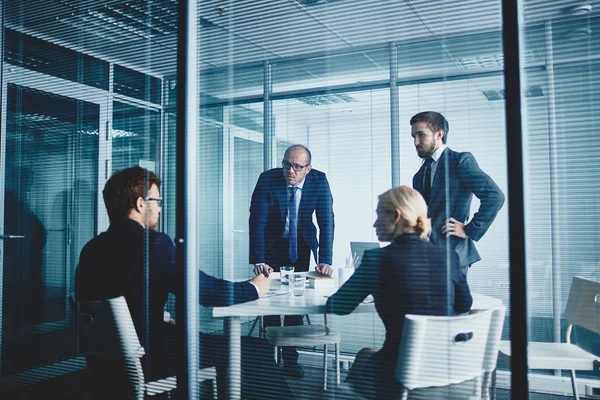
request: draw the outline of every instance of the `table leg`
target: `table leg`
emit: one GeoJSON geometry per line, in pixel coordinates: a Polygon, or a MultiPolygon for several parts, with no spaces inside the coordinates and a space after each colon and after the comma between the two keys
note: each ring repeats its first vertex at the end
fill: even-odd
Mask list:
{"type": "Polygon", "coordinates": [[[237,400],[241,399],[241,322],[240,317],[227,317],[225,320],[229,343],[228,347],[229,351],[228,380],[228,399],[233,400],[237,400]]]}

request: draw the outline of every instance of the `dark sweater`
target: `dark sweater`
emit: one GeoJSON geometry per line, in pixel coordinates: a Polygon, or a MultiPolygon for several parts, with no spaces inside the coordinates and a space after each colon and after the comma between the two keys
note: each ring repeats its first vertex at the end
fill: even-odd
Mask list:
{"type": "MultiPolygon", "coordinates": [[[[124,296],[129,307],[140,342],[144,344],[145,331],[144,314],[144,267],[147,259],[149,279],[149,336],[151,344],[161,342],[164,309],[169,293],[177,294],[181,291],[183,279],[178,279],[175,260],[175,247],[173,242],[166,234],[143,228],[139,223],[126,219],[111,224],[108,230],[88,242],[81,252],[80,261],[75,274],[75,294],[78,301],[92,301],[124,296]]],[[[199,303],[206,306],[224,306],[258,299],[256,288],[248,282],[232,282],[215,278],[200,271],[199,303]]],[[[153,345],[145,348],[150,359],[155,358],[151,356],[153,345]]]]}

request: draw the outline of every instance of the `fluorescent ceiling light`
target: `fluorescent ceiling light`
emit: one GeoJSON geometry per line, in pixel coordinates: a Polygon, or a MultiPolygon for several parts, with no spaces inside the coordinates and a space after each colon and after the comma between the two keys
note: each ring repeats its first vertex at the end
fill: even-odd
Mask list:
{"type": "Polygon", "coordinates": [[[588,14],[592,9],[592,5],[591,4],[583,3],[584,4],[580,4],[567,8],[566,12],[570,15],[575,16],[580,16],[588,14]]]}

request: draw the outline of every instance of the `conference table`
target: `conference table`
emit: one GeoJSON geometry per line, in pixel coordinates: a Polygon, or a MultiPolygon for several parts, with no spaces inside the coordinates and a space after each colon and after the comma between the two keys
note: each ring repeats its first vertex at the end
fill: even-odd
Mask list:
{"type": "MultiPolygon", "coordinates": [[[[333,287],[312,289],[306,287],[304,296],[295,296],[290,292],[262,298],[249,302],[225,307],[213,307],[213,317],[225,318],[225,331],[228,336],[229,352],[228,379],[228,387],[229,399],[236,400],[241,399],[241,318],[271,315],[325,314],[325,305],[328,297],[337,291],[338,287],[333,287]]],[[[472,310],[482,310],[496,308],[504,303],[499,299],[479,294],[472,294],[473,298],[472,310]]],[[[376,313],[374,302],[363,302],[352,313],[376,313]]],[[[271,279],[271,288],[281,291],[281,287],[278,279],[271,279]]]]}

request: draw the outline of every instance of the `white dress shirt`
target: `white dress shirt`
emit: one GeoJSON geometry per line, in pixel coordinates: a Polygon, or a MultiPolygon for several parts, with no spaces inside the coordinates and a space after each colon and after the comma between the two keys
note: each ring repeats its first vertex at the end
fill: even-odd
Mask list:
{"type": "Polygon", "coordinates": [[[438,164],[438,161],[441,156],[443,152],[447,147],[446,145],[443,145],[435,151],[431,156],[433,160],[430,167],[431,167],[430,186],[431,187],[433,187],[433,183],[438,164]]]}

